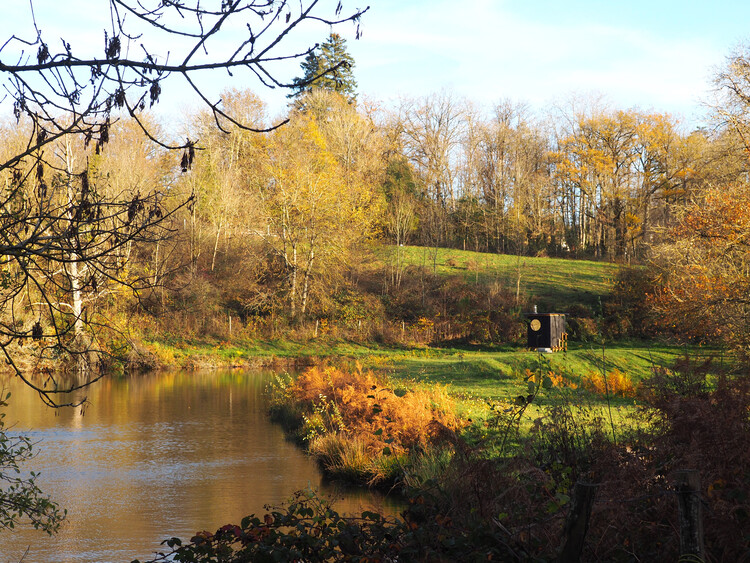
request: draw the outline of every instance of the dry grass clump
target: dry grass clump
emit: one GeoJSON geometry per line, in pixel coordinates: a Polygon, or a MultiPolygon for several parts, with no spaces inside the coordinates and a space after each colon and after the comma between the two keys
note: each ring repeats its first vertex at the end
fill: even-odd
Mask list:
{"type": "Polygon", "coordinates": [[[406,390],[388,386],[372,373],[360,370],[348,371],[339,368],[314,366],[308,369],[290,383],[277,382],[274,401],[278,419],[296,419],[297,435],[307,443],[309,451],[316,456],[326,472],[333,476],[371,485],[402,480],[408,466],[416,464],[420,455],[433,455],[433,450],[447,447],[436,434],[447,431],[454,432],[466,425],[455,413],[455,404],[443,388],[406,390]]]}
{"type": "Polygon", "coordinates": [[[401,453],[420,445],[424,446],[431,442],[434,420],[455,431],[465,424],[455,415],[455,405],[443,387],[412,390],[395,389],[383,384],[373,373],[360,370],[351,372],[332,367],[312,367],[299,376],[290,387],[290,392],[296,400],[305,405],[313,412],[318,411],[322,419],[324,410],[332,420],[334,428],[358,439],[370,450],[388,448],[395,453],[401,453]]]}
{"type": "MultiPolygon", "coordinates": [[[[616,368],[607,372],[606,376],[600,372],[591,372],[585,377],[580,380],[581,387],[595,394],[603,396],[607,394],[618,397],[629,398],[637,397],[638,391],[638,387],[633,382],[629,374],[616,368]]],[[[563,374],[552,371],[548,371],[546,377],[549,379],[550,387],[577,389],[579,384],[563,374]]],[[[539,382],[539,376],[527,369],[526,372],[526,380],[539,382]]]]}
{"type": "Polygon", "coordinates": [[[600,395],[604,395],[608,393],[613,396],[629,398],[635,397],[637,393],[637,389],[628,374],[616,368],[607,373],[606,378],[599,372],[593,372],[589,374],[589,377],[583,380],[583,386],[587,389],[600,395]]]}
{"type": "Polygon", "coordinates": [[[372,480],[374,470],[372,456],[364,442],[356,438],[345,439],[338,433],[328,433],[316,437],[310,444],[310,451],[329,472],[353,482],[368,482],[372,480]]]}
{"type": "Polygon", "coordinates": [[[453,268],[457,268],[459,267],[459,263],[456,259],[451,257],[445,261],[445,265],[448,267],[453,268]]]}

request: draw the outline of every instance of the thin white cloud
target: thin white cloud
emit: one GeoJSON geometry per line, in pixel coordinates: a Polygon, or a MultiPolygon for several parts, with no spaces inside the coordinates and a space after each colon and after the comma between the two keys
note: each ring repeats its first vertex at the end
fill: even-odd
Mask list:
{"type": "MultiPolygon", "coordinates": [[[[561,12],[569,16],[554,22],[544,11],[549,2],[534,0],[523,6],[512,0],[468,0],[459,4],[452,0],[370,0],[372,7],[362,20],[363,39],[355,42],[353,25],[336,29],[349,40],[349,49],[355,60],[359,91],[370,98],[388,100],[400,95],[423,96],[447,87],[485,107],[505,97],[528,102],[539,108],[572,92],[600,91],[621,107],[637,106],[658,111],[690,112],[708,92],[712,68],[723,61],[725,45],[704,34],[694,32],[699,22],[688,32],[686,16],[672,29],[660,29],[633,18],[622,24],[611,14],[579,2],[561,12]]],[[[80,48],[94,53],[104,48],[102,27],[108,20],[107,3],[88,0],[35,0],[38,23],[51,42],[68,32],[80,48]]],[[[27,2],[9,2],[0,29],[6,35],[20,29],[26,38],[32,33],[27,2]]],[[[329,29],[311,26],[290,44],[289,53],[324,39],[329,29]]],[[[247,81],[233,86],[253,88],[271,104],[271,114],[286,107],[285,92],[272,92],[247,81]]],[[[217,93],[231,82],[228,76],[213,72],[210,87],[217,93]]],[[[290,79],[299,73],[299,64],[294,62],[278,67],[283,78],[290,79]]],[[[164,89],[175,98],[187,95],[178,87],[164,89]]],[[[322,0],[323,7],[334,7],[338,0],[322,0]]],[[[690,17],[699,19],[702,13],[694,5],[690,17]]],[[[344,2],[344,10],[357,7],[349,1],[344,2]]],[[[172,45],[156,47],[165,53],[172,45]]]]}
{"type": "Polygon", "coordinates": [[[573,91],[603,91],[618,104],[682,112],[695,105],[707,89],[709,69],[724,55],[706,40],[693,37],[678,39],[663,37],[645,30],[603,24],[593,19],[556,24],[542,23],[515,15],[511,3],[483,0],[459,10],[453,2],[384,4],[389,8],[379,12],[376,4],[366,20],[364,40],[352,44],[362,91],[386,98],[396,92],[408,95],[423,95],[447,86],[481,103],[489,103],[503,97],[525,100],[537,105],[573,91]]]}

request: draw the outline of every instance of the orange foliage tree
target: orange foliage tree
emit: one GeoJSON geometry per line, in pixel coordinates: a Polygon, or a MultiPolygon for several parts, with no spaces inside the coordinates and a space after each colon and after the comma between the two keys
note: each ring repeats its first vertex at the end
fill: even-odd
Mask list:
{"type": "Polygon", "coordinates": [[[750,184],[740,182],[708,189],[680,211],[676,225],[671,231],[671,242],[656,248],[652,260],[660,275],[661,287],[652,298],[657,310],[691,337],[719,338],[744,348],[750,343],[750,244],[750,184]]]}

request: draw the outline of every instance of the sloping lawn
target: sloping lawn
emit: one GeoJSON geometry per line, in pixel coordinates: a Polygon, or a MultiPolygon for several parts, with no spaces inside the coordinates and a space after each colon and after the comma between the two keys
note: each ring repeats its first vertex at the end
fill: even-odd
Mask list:
{"type": "Polygon", "coordinates": [[[616,264],[581,260],[535,257],[520,257],[509,255],[482,253],[449,249],[408,246],[402,248],[405,262],[411,265],[422,266],[440,275],[460,275],[471,281],[485,284],[500,283],[514,291],[520,274],[520,289],[522,294],[534,297],[547,307],[561,309],[576,304],[581,304],[597,309],[600,300],[609,294],[620,267],[616,264]]]}

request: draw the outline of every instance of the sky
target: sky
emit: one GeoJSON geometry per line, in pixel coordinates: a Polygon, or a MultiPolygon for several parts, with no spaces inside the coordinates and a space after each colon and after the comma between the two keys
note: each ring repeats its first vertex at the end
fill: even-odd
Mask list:
{"type": "Polygon", "coordinates": [[[637,107],[682,116],[686,122],[697,122],[705,112],[703,103],[711,99],[712,77],[733,50],[750,38],[750,2],[718,1],[631,0],[627,2],[568,0],[476,0],[460,2],[440,0],[373,0],[371,10],[363,20],[363,38],[349,43],[361,92],[380,100],[396,100],[399,95],[415,97],[446,88],[487,108],[504,99],[525,102],[540,110],[552,104],[564,104],[573,96],[601,95],[617,108],[637,107]]]}
{"type": "MultiPolygon", "coordinates": [[[[362,37],[356,41],[354,25],[345,24],[335,30],[343,36],[356,63],[354,71],[361,97],[392,107],[403,97],[420,97],[447,90],[487,110],[505,99],[528,104],[532,110],[542,111],[554,105],[564,105],[574,97],[603,97],[611,106],[672,113],[690,126],[698,126],[706,113],[704,104],[711,99],[711,79],[730,53],[750,38],[750,1],[631,0],[627,3],[599,0],[369,0],[370,8],[361,21],[362,37]]],[[[38,23],[48,37],[72,36],[76,42],[100,52],[108,13],[95,11],[108,5],[101,0],[33,0],[38,23]]],[[[215,72],[201,82],[214,100],[225,86],[252,88],[268,104],[270,115],[282,113],[286,106],[285,92],[268,90],[247,79],[215,72]]],[[[30,31],[27,0],[15,0],[5,5],[0,30],[2,36],[30,31]]],[[[196,106],[183,84],[166,87],[160,111],[168,113],[196,106]]],[[[293,50],[324,40],[331,29],[324,25],[302,27],[289,48],[293,50]]],[[[276,69],[287,81],[300,74],[298,61],[276,69]]],[[[365,7],[368,0],[341,0],[345,11],[365,7]]],[[[338,0],[320,0],[322,11],[332,11],[338,0]]],[[[8,62],[8,52],[0,52],[0,60],[8,62]]],[[[177,46],[165,45],[163,51],[177,46]]]]}

